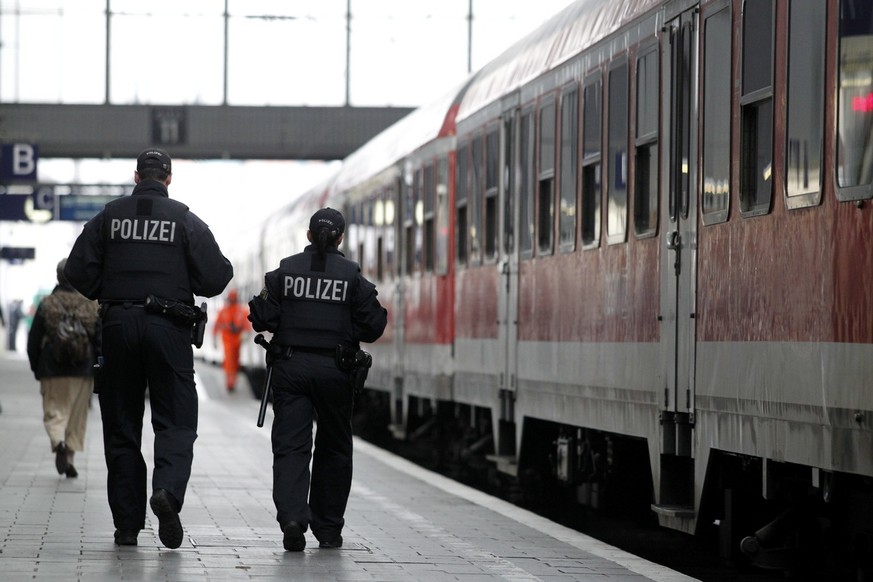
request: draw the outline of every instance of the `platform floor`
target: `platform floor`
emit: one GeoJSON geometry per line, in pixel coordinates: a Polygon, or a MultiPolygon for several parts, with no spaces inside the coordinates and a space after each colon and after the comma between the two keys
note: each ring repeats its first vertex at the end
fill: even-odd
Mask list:
{"type": "MultiPolygon", "coordinates": [[[[150,510],[137,547],[116,547],[113,542],[114,529],[106,498],[106,477],[97,397],[93,397],[85,451],[76,455],[77,479],[58,476],[42,420],[39,385],[32,377],[24,354],[2,353],[0,359],[0,579],[4,582],[145,580],[178,582],[223,580],[368,581],[499,581],[688,581],[694,579],[637,557],[416,466],[357,439],[355,445],[355,477],[348,508],[342,550],[321,550],[309,532],[304,553],[284,552],[271,495],[271,457],[269,435],[271,412],[263,429],[255,426],[259,404],[245,385],[227,395],[219,368],[198,361],[197,377],[200,396],[200,423],[192,476],[181,517],[186,536],[181,549],[164,549],[157,537],[157,522],[150,510]]],[[[152,435],[147,412],[144,434],[144,455],[151,466],[152,435]]]]}

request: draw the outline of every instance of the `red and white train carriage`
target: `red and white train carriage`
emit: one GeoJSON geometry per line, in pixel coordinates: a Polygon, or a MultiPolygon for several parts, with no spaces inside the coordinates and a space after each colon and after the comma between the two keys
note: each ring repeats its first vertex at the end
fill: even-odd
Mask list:
{"type": "Polygon", "coordinates": [[[454,118],[460,91],[452,90],[434,102],[415,111],[380,134],[346,159],[331,187],[331,202],[344,210],[348,224],[344,247],[360,264],[365,275],[377,283],[380,299],[390,312],[388,326],[380,341],[371,347],[374,363],[369,375],[369,384],[389,393],[390,427],[397,436],[405,436],[410,402],[452,401],[452,368],[454,328],[454,263],[452,259],[451,191],[455,157],[454,118]]]}
{"type": "Polygon", "coordinates": [[[368,385],[399,438],[429,440],[431,447],[461,448],[461,459],[487,458],[504,474],[551,494],[569,514],[572,505],[607,506],[642,504],[654,510],[663,526],[708,535],[716,521],[724,554],[743,552],[758,565],[789,568],[805,557],[820,565],[824,546],[855,574],[870,574],[873,536],[873,129],[873,8],[868,0],[579,0],[436,102],[398,122],[345,161],[324,202],[344,210],[349,225],[345,249],[376,283],[390,313],[389,331],[373,348],[374,368],[368,385]]]}

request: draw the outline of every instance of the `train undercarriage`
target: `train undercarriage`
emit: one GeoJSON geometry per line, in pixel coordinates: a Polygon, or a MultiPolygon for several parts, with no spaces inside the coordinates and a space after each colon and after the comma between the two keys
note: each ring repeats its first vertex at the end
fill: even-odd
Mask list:
{"type": "MultiPolygon", "coordinates": [[[[368,389],[356,401],[355,434],[434,471],[504,499],[580,531],[592,533],[604,519],[631,521],[657,528],[658,521],[652,510],[654,492],[648,447],[644,439],[530,418],[525,419],[519,449],[511,462],[496,450],[491,409],[408,396],[404,427],[397,426],[390,393],[368,389]]],[[[730,563],[740,570],[772,573],[775,579],[873,581],[873,480],[861,476],[821,471],[807,467],[711,450],[693,539],[715,560],[730,563]]]]}

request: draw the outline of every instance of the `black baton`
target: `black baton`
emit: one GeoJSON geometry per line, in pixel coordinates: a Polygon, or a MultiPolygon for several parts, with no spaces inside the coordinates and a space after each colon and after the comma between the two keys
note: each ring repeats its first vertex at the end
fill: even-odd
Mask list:
{"type": "Polygon", "coordinates": [[[266,358],[267,368],[266,377],[263,390],[261,403],[257,423],[258,428],[263,427],[270,394],[272,370],[272,356],[271,349],[272,347],[262,334],[257,334],[254,339],[254,342],[264,348],[267,352],[266,358]]]}

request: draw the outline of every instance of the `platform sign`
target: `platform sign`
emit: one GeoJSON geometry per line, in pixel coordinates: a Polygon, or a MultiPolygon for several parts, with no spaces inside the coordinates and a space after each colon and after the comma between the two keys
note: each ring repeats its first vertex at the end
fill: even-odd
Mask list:
{"type": "Polygon", "coordinates": [[[0,221],[29,221],[26,210],[27,206],[26,202],[32,198],[28,195],[20,194],[2,194],[0,197],[0,221]]]}
{"type": "Polygon", "coordinates": [[[110,195],[81,195],[72,194],[57,197],[58,205],[57,220],[88,221],[94,216],[102,210],[106,203],[118,198],[118,196],[110,195]]]}
{"type": "Polygon", "coordinates": [[[49,185],[35,187],[32,195],[32,202],[34,210],[41,210],[52,211],[54,214],[55,202],[55,195],[54,186],[49,185]]]}
{"type": "Polygon", "coordinates": [[[20,185],[0,186],[0,220],[9,221],[27,221],[35,223],[43,223],[54,220],[65,220],[86,222],[102,210],[107,203],[127,194],[133,189],[133,185],[44,184],[20,185]]]}
{"type": "Polygon", "coordinates": [[[0,259],[2,259],[17,263],[35,258],[35,247],[2,247],[0,250],[0,259]]]}
{"type": "Polygon", "coordinates": [[[3,143],[0,152],[0,181],[7,182],[27,181],[32,182],[37,180],[38,145],[29,143],[3,143]]]}

